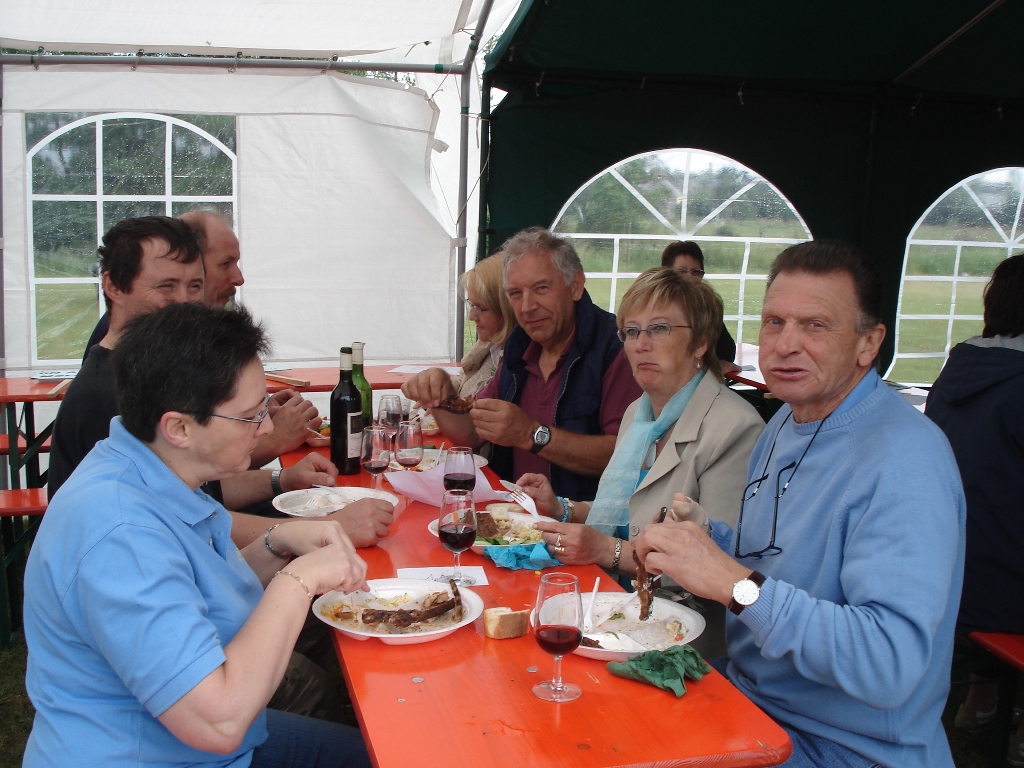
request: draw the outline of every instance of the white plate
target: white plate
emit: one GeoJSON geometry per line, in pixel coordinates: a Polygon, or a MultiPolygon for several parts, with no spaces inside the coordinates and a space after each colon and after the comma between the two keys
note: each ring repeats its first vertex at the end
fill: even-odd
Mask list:
{"type": "MultiPolygon", "coordinates": [[[[438,458],[441,451],[429,448],[424,450],[424,454],[420,464],[412,468],[413,471],[427,471],[438,466],[438,458]]],[[[473,453],[474,461],[477,467],[485,467],[488,463],[487,458],[473,453]]],[[[401,470],[405,469],[395,460],[391,460],[389,467],[393,470],[401,470]]]]}
{"type": "MultiPolygon", "coordinates": [[[[448,636],[458,629],[471,623],[481,616],[484,605],[483,600],[473,591],[465,587],[459,587],[463,608],[463,620],[457,623],[443,628],[409,632],[405,634],[388,634],[367,630],[359,630],[333,620],[321,614],[321,606],[338,602],[342,600],[369,596],[365,593],[358,593],[347,595],[333,591],[320,596],[313,604],[314,615],[346,636],[359,640],[375,638],[388,645],[405,645],[429,642],[448,636]]],[[[378,597],[391,598],[407,593],[413,598],[450,588],[445,584],[427,580],[391,578],[387,579],[369,580],[368,584],[378,597]]]]}
{"type": "MultiPolygon", "coordinates": [[[[703,633],[706,623],[704,617],[699,613],[688,607],[672,601],[655,597],[653,603],[652,620],[677,619],[683,624],[685,632],[684,639],[671,645],[681,645],[691,643],[703,633]]],[[[588,658],[605,661],[623,661],[639,655],[646,651],[640,650],[631,651],[611,650],[580,646],[573,653],[588,658]]],[[[594,608],[595,621],[599,620],[599,614],[603,607],[606,611],[631,596],[623,593],[598,592],[594,608]]],[[[634,597],[627,603],[622,611],[628,620],[639,620],[639,600],[634,597]]],[[[589,595],[582,595],[584,611],[589,601],[589,595]]]]}
{"type": "MultiPolygon", "coordinates": [[[[509,518],[516,522],[530,526],[536,521],[529,513],[508,512],[509,518]]],[[[515,546],[521,546],[512,544],[506,545],[480,544],[475,543],[471,548],[473,552],[482,555],[485,547],[492,546],[500,547],[515,546]]],[[[438,519],[436,518],[428,523],[428,530],[433,536],[438,536],[438,519]]],[[[535,546],[537,542],[526,546],[535,546]]],[[[486,510],[478,510],[478,512],[486,512],[486,510]]]]}
{"type": "Polygon", "coordinates": [[[335,488],[313,488],[283,493],[274,498],[272,503],[275,509],[285,514],[297,517],[322,517],[340,509],[357,500],[364,498],[375,498],[384,500],[394,505],[399,503],[398,497],[386,492],[369,488],[340,486],[335,488]],[[341,501],[324,505],[327,502],[333,502],[335,496],[340,497],[341,501]]]}

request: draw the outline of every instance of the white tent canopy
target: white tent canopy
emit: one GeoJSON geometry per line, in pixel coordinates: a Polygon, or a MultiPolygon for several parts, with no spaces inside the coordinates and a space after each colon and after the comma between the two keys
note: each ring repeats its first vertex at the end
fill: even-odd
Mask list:
{"type": "MultiPolygon", "coordinates": [[[[99,65],[3,65],[4,313],[8,376],[73,363],[41,358],[35,338],[36,307],[32,219],[35,201],[26,115],[49,112],[94,115],[233,115],[237,154],[234,212],[246,282],[240,300],[268,325],[274,340],[274,359],[312,364],[334,362],[339,345],[355,339],[367,340],[370,359],[445,359],[455,355],[456,260],[458,207],[459,153],[445,149],[460,146],[460,81],[447,74],[417,74],[416,86],[335,72],[222,67],[147,67],[132,56],[99,65]]],[[[387,1],[369,3],[265,2],[178,3],[171,12],[148,3],[93,0],[71,4],[0,0],[0,38],[5,46],[86,51],[172,51],[180,53],[310,56],[375,52],[361,60],[446,65],[461,62],[483,0],[387,1]]],[[[488,27],[499,24],[517,3],[498,4],[488,27]]],[[[476,151],[475,124],[470,131],[471,156],[476,151]]],[[[92,198],[102,210],[101,188],[92,198]]]]}
{"type": "MultiPolygon", "coordinates": [[[[5,47],[72,51],[153,52],[212,55],[248,55],[337,57],[396,62],[449,64],[463,61],[484,4],[481,0],[252,0],[180,0],[172,4],[153,3],[148,0],[77,0],[73,3],[56,0],[3,0],[0,4],[0,42],[5,47]]],[[[487,39],[518,5],[518,0],[495,3],[481,39],[487,39]]]]}

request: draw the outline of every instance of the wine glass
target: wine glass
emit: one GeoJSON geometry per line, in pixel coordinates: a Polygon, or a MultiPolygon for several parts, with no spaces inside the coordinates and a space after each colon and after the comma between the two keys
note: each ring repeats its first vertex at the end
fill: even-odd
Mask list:
{"type": "Polygon", "coordinates": [[[360,458],[362,467],[372,475],[372,488],[380,490],[380,474],[387,469],[390,459],[390,441],[384,427],[378,426],[370,426],[363,428],[360,458]]]}
{"type": "Polygon", "coordinates": [[[401,402],[401,398],[396,395],[385,395],[381,397],[378,412],[378,424],[384,427],[387,431],[389,439],[393,439],[398,430],[403,415],[401,402]]]}
{"type": "Polygon", "coordinates": [[[438,520],[438,537],[445,548],[454,553],[454,573],[438,576],[435,580],[447,583],[449,579],[459,586],[469,586],[476,582],[472,577],[461,574],[460,567],[460,554],[471,547],[476,538],[477,522],[472,490],[448,490],[444,492],[438,520]]]}
{"type": "Polygon", "coordinates": [[[415,467],[422,461],[423,453],[422,429],[419,421],[401,421],[397,433],[395,447],[395,458],[402,467],[407,468],[415,467]]]}
{"type": "Polygon", "coordinates": [[[443,483],[446,490],[462,489],[471,491],[475,488],[476,474],[475,462],[471,448],[460,446],[448,448],[444,471],[443,483]]]}
{"type": "Polygon", "coordinates": [[[564,654],[572,652],[579,646],[582,638],[582,606],[578,579],[573,575],[562,572],[554,572],[542,576],[534,614],[535,636],[540,647],[546,652],[554,655],[554,668],[553,679],[539,683],[531,689],[536,697],[547,701],[566,702],[574,700],[582,695],[580,687],[571,683],[563,683],[561,676],[561,661],[564,654]]]}

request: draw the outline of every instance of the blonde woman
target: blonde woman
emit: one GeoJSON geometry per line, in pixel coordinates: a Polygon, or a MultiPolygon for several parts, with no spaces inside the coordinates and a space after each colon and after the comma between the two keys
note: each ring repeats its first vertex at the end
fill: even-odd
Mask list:
{"type": "Polygon", "coordinates": [[[504,344],[515,323],[515,318],[502,284],[502,271],[500,253],[481,260],[460,278],[460,287],[464,292],[470,319],[476,326],[478,341],[465,355],[462,361],[463,373],[451,379],[453,388],[460,398],[475,396],[492,378],[501,360],[504,344]]]}

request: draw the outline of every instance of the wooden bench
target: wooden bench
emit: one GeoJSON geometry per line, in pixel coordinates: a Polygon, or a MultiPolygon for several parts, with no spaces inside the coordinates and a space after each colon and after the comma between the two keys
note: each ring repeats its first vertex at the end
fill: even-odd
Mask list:
{"type": "Polygon", "coordinates": [[[1024,634],[971,632],[968,636],[970,640],[996,657],[1007,666],[1004,674],[1000,675],[998,682],[998,703],[994,726],[994,735],[990,748],[990,767],[1000,768],[1006,764],[1006,745],[1010,735],[1014,707],[1016,683],[1019,672],[1024,672],[1024,634]]]}
{"type": "MultiPolygon", "coordinates": [[[[9,437],[5,434],[0,434],[0,455],[9,455],[9,437]]],[[[24,454],[28,446],[24,437],[19,435],[17,442],[17,447],[19,454],[24,454]]],[[[38,452],[43,453],[50,451],[51,439],[48,437],[39,447],[38,452]]]]}
{"type": "Polygon", "coordinates": [[[22,625],[23,578],[28,546],[34,537],[47,506],[46,488],[31,488],[29,489],[0,490],[0,553],[2,560],[0,571],[0,647],[9,648],[22,625]]]}

